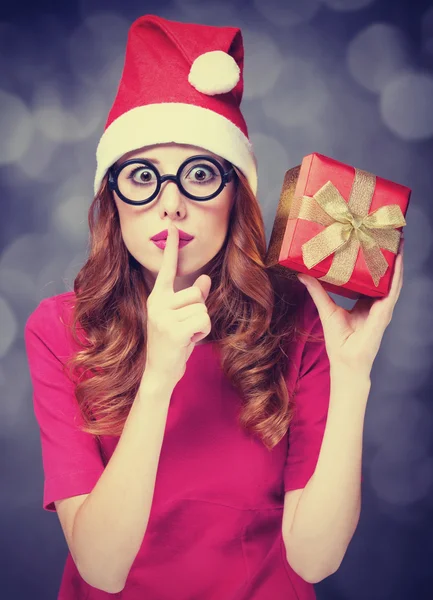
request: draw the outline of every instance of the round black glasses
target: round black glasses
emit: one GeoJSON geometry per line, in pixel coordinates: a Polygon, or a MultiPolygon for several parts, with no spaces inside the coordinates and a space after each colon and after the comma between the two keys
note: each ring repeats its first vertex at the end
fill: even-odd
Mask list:
{"type": "Polygon", "coordinates": [[[234,167],[225,172],[223,166],[215,159],[207,155],[195,155],[185,160],[180,166],[176,175],[170,174],[161,176],[157,168],[149,161],[145,159],[130,159],[124,162],[116,168],[111,166],[108,172],[108,181],[109,189],[116,192],[119,197],[125,202],[132,205],[143,205],[152,201],[158,194],[164,181],[170,180],[175,182],[182,193],[189,198],[198,201],[207,201],[217,196],[232,178],[234,173],[234,167]]]}

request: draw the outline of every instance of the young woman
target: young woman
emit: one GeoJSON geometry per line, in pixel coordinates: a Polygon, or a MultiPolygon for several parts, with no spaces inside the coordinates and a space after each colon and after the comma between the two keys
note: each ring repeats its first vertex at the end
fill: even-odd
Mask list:
{"type": "Polygon", "coordinates": [[[97,600],[105,598],[168,600],[314,600],[314,584],[338,570],[359,519],[362,435],[372,365],[402,285],[402,263],[399,255],[390,296],[379,301],[360,300],[350,312],[336,306],[317,280],[307,277],[306,289],[288,269],[265,266],[266,240],[257,191],[256,162],[240,107],[243,88],[243,47],[240,29],[179,23],[148,14],[131,25],[121,83],[97,151],[95,197],[89,213],[91,255],[74,281],[74,290],[42,301],[26,322],[25,339],[34,391],[34,410],[40,429],[45,478],[43,508],[58,514],[69,550],[58,598],[62,600],[97,600]]]}

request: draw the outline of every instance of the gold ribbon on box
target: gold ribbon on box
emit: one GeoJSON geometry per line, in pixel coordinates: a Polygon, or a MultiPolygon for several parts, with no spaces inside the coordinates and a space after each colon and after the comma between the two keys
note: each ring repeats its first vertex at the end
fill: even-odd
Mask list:
{"type": "Polygon", "coordinates": [[[289,219],[299,218],[319,223],[327,227],[301,246],[304,264],[310,269],[330,255],[336,253],[327,274],[317,279],[339,286],[343,285],[349,281],[354,269],[360,246],[376,288],[388,268],[388,264],[380,248],[384,248],[397,255],[401,233],[394,228],[406,225],[406,221],[399,205],[395,204],[382,206],[369,215],[369,211],[376,183],[376,175],[355,168],[355,176],[348,203],[330,180],[312,196],[305,196],[294,198],[290,210],[289,219]]]}

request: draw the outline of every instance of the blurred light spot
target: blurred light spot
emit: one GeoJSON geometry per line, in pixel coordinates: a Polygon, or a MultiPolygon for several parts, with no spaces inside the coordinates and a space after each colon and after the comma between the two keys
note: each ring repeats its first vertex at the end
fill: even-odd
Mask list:
{"type": "Polygon", "coordinates": [[[89,199],[84,195],[74,195],[61,202],[55,204],[52,214],[52,219],[53,225],[62,238],[66,236],[71,242],[86,242],[88,238],[88,231],[87,214],[89,206],[89,199]]]}
{"type": "Polygon", "coordinates": [[[267,116],[277,121],[283,126],[287,127],[303,125],[320,114],[324,105],[328,98],[328,91],[323,78],[323,74],[313,64],[301,59],[287,57],[278,81],[271,91],[262,101],[264,111],[267,116]]]}
{"type": "Polygon", "coordinates": [[[61,247],[60,238],[56,237],[57,245],[57,250],[55,254],[49,261],[45,263],[43,267],[38,274],[36,281],[36,285],[42,292],[45,298],[53,296],[65,292],[65,283],[63,279],[64,271],[69,259],[70,259],[68,249],[61,247]]]}
{"type": "MultiPolygon", "coordinates": [[[[397,144],[394,135],[384,127],[376,106],[371,106],[372,113],[374,117],[375,130],[371,131],[369,126],[368,136],[363,149],[364,154],[368,154],[368,159],[369,169],[377,175],[384,178],[409,187],[414,180],[414,173],[413,173],[415,157],[410,147],[406,144],[397,144]]],[[[413,203],[411,203],[408,210],[412,210],[413,203]]]]}
{"type": "Polygon", "coordinates": [[[87,138],[93,134],[101,124],[103,119],[103,101],[96,93],[84,90],[81,91],[81,96],[71,110],[65,108],[59,91],[50,82],[40,86],[35,94],[34,102],[35,106],[34,114],[36,125],[48,139],[58,142],[64,142],[79,141],[87,138]]]}
{"type": "Polygon", "coordinates": [[[8,164],[21,159],[30,144],[34,129],[31,117],[27,108],[20,98],[7,92],[0,90],[0,164],[8,164]]]}
{"type": "Polygon", "coordinates": [[[77,244],[80,245],[87,243],[89,234],[88,227],[88,213],[93,197],[90,185],[86,185],[85,179],[83,179],[81,170],[77,172],[60,183],[56,192],[53,196],[52,215],[52,226],[54,231],[58,234],[60,239],[65,239],[73,245],[77,244]]]}
{"type": "MultiPolygon", "coordinates": [[[[59,249],[55,249],[55,241],[52,234],[43,235],[35,233],[21,235],[16,238],[4,249],[0,258],[0,273],[3,268],[12,270],[21,271],[36,283],[39,272],[52,257],[54,251],[58,253],[59,249]]],[[[39,288],[36,293],[40,293],[39,288]]]]}
{"type": "Polygon", "coordinates": [[[350,72],[355,80],[369,90],[375,92],[380,92],[387,83],[409,64],[408,50],[406,41],[402,33],[397,27],[383,23],[374,23],[360,32],[349,44],[347,55],[347,60],[350,72]]]}
{"type": "Polygon", "coordinates": [[[0,267],[0,293],[9,298],[12,302],[14,306],[20,302],[29,300],[33,303],[36,297],[34,294],[35,290],[35,287],[29,276],[23,272],[16,269],[10,269],[4,266],[0,267]]]}
{"type": "Polygon", "coordinates": [[[37,289],[29,274],[14,268],[8,268],[3,265],[0,269],[0,292],[7,301],[10,306],[13,306],[15,317],[19,323],[22,323],[34,309],[35,303],[38,299],[37,289]]]}
{"type": "Polygon", "coordinates": [[[334,10],[339,11],[353,11],[361,9],[373,4],[376,0],[321,0],[326,6],[334,10]]]}
{"type": "Polygon", "coordinates": [[[245,62],[244,73],[244,93],[243,98],[252,98],[264,96],[275,84],[280,74],[282,68],[285,61],[274,41],[266,34],[259,32],[248,30],[243,27],[242,32],[244,41],[245,53],[248,57],[248,61],[245,62]]]}
{"type": "Polygon", "coordinates": [[[20,171],[26,175],[29,179],[41,181],[52,181],[56,177],[55,169],[49,168],[54,153],[58,146],[57,143],[43,135],[40,129],[36,129],[31,141],[26,151],[17,164],[20,171]]]}
{"type": "Polygon", "coordinates": [[[51,232],[47,235],[31,234],[23,235],[15,239],[2,253],[0,261],[0,289],[3,293],[4,297],[9,299],[9,304],[14,306],[14,311],[21,320],[26,319],[38,303],[43,299],[66,291],[63,277],[65,267],[71,260],[71,246],[65,236],[58,236],[51,232]]]}
{"type": "Polygon", "coordinates": [[[267,3],[260,0],[254,0],[253,3],[258,12],[266,19],[275,25],[280,26],[289,27],[297,25],[310,20],[320,8],[320,0],[302,0],[302,2],[290,2],[284,3],[279,0],[267,0],[267,3]]]}
{"type": "Polygon", "coordinates": [[[326,155],[332,152],[333,136],[338,136],[338,129],[334,130],[325,119],[316,118],[296,129],[292,128],[290,136],[286,136],[288,140],[285,140],[287,149],[292,158],[291,164],[287,165],[287,169],[301,164],[303,157],[313,152],[318,152],[326,155]]]}
{"type": "Polygon", "coordinates": [[[0,359],[4,357],[7,353],[14,342],[17,334],[18,325],[14,313],[5,298],[0,295],[0,329],[1,333],[0,338],[0,359]]]}
{"type": "Polygon", "coordinates": [[[255,133],[250,136],[258,162],[258,179],[259,185],[258,196],[260,199],[262,194],[261,190],[266,191],[272,186],[274,186],[276,181],[283,181],[284,174],[287,169],[288,161],[288,156],[284,147],[275,139],[265,134],[259,133],[255,133]]]}
{"type": "MultiPolygon", "coordinates": [[[[327,91],[323,99],[323,104],[314,116],[305,119],[297,129],[297,137],[296,146],[302,145],[308,151],[303,154],[308,154],[314,151],[319,152],[348,164],[359,167],[366,168],[366,161],[377,144],[374,143],[381,120],[372,98],[355,92],[353,86],[349,86],[347,77],[336,66],[332,74],[325,73],[327,89],[332,90],[332,94],[327,91]],[[305,145],[310,141],[309,146],[305,145]]],[[[371,162],[372,170],[377,167],[377,163],[371,162]]],[[[291,129],[290,142],[293,138],[293,129],[291,129]]]]}
{"type": "Polygon", "coordinates": [[[404,72],[387,84],[382,91],[380,105],[382,117],[385,123],[394,134],[405,140],[421,140],[429,138],[433,135],[433,77],[426,73],[404,72]]]}

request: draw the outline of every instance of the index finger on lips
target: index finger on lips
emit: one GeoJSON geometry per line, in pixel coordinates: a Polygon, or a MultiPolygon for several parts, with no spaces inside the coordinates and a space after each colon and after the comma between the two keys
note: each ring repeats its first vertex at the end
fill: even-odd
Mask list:
{"type": "Polygon", "coordinates": [[[176,275],[178,263],[179,233],[176,227],[170,223],[168,227],[168,231],[166,245],[163,251],[163,257],[161,267],[155,281],[155,286],[159,289],[169,289],[174,292],[174,280],[176,275]]]}

